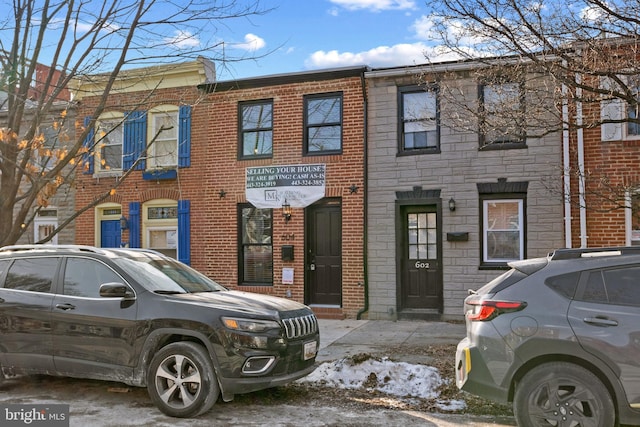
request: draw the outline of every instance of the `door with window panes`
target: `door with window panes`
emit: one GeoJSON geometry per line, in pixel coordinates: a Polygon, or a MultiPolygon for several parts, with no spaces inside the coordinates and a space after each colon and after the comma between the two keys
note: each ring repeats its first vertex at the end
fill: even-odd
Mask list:
{"type": "Polygon", "coordinates": [[[402,221],[402,238],[400,254],[400,270],[401,280],[399,292],[400,302],[399,310],[415,309],[440,310],[442,306],[442,279],[439,238],[440,234],[437,207],[433,206],[406,206],[401,209],[402,221]]]}

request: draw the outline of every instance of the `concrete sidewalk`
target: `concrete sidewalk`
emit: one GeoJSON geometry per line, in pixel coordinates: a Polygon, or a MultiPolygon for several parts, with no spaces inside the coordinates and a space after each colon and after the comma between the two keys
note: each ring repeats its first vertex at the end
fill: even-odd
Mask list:
{"type": "Polygon", "coordinates": [[[399,321],[367,320],[343,320],[319,319],[320,337],[320,347],[317,359],[320,362],[339,359],[348,356],[361,353],[384,356],[393,356],[410,363],[425,363],[424,356],[409,355],[403,356],[401,350],[403,346],[427,346],[431,344],[457,344],[466,334],[464,323],[459,323],[407,320],[399,321]],[[390,346],[399,348],[398,354],[390,355],[382,353],[390,346]]]}

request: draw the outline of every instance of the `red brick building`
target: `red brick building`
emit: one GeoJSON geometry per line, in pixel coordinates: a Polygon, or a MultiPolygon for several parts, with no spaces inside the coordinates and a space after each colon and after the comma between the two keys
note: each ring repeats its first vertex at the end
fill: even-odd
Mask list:
{"type": "Polygon", "coordinates": [[[626,87],[622,87],[609,76],[587,76],[583,78],[587,87],[601,88],[611,93],[587,93],[575,103],[576,123],[580,125],[574,131],[566,133],[563,141],[565,153],[565,171],[570,171],[570,190],[567,194],[565,208],[568,227],[566,233],[572,247],[596,247],[640,245],[640,135],[637,101],[632,100],[639,92],[638,79],[625,74],[618,79],[626,87]],[[628,100],[624,94],[631,93],[628,100]]]}
{"type": "Polygon", "coordinates": [[[262,77],[217,83],[206,73],[207,64],[195,63],[177,67],[157,67],[145,70],[144,76],[130,72],[122,76],[121,86],[109,96],[107,107],[96,117],[90,117],[99,100],[99,92],[82,97],[78,113],[80,131],[89,125],[84,172],[77,177],[76,209],[95,204],[76,220],[76,243],[83,244],[152,248],[178,258],[230,288],[291,298],[311,305],[321,317],[356,317],[365,305],[364,284],[365,106],[364,67],[358,67],[262,77]]]}

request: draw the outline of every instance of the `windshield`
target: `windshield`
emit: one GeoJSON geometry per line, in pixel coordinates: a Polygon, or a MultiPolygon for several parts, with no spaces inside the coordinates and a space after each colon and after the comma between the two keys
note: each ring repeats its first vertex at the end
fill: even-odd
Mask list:
{"type": "Polygon", "coordinates": [[[153,292],[164,293],[180,293],[213,292],[226,290],[226,288],[193,269],[170,258],[157,254],[141,252],[129,257],[117,257],[113,261],[147,289],[153,292]]]}

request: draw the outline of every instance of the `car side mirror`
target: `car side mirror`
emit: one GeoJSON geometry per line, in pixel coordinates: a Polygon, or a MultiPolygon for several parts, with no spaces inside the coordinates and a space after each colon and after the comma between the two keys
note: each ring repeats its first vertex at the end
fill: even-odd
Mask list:
{"type": "Polygon", "coordinates": [[[100,297],[119,298],[134,298],[134,293],[130,288],[124,284],[115,282],[101,284],[99,290],[100,297]]]}

